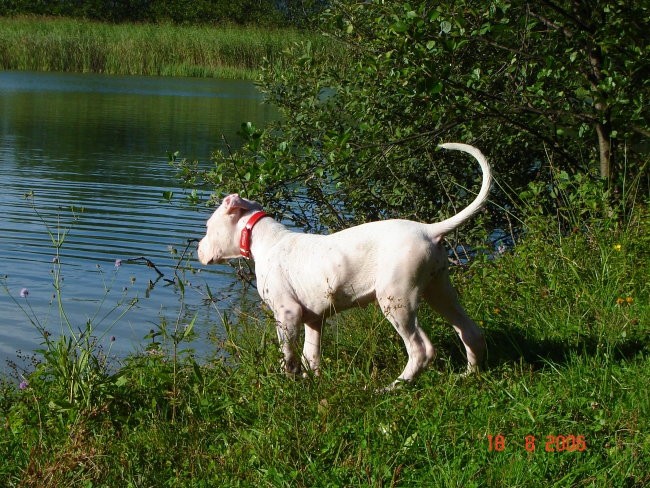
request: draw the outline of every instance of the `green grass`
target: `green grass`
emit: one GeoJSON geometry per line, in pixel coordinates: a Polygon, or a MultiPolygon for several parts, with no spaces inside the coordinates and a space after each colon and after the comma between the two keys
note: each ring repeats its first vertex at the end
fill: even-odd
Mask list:
{"type": "Polygon", "coordinates": [[[323,377],[292,380],[281,374],[273,322],[253,304],[245,304],[236,326],[226,321],[228,337],[214,342],[215,352],[229,352],[200,364],[181,348],[186,335],[173,324],[161,324],[162,349],[133,355],[111,368],[95,367],[79,381],[87,394],[63,405],[71,390],[47,360],[27,377],[30,386],[22,390],[6,380],[0,395],[0,476],[7,486],[310,486],[373,486],[644,487],[650,483],[650,319],[648,301],[648,252],[650,248],[647,208],[637,204],[632,214],[576,214],[579,227],[558,233],[559,220],[530,209],[525,238],[497,260],[478,259],[467,269],[455,271],[454,278],[466,308],[484,327],[490,352],[487,367],[480,375],[462,377],[463,360],[459,341],[445,322],[423,307],[419,319],[438,347],[437,362],[414,383],[390,393],[375,393],[398,375],[407,359],[401,341],[375,307],[339,315],[325,328],[323,377]],[[584,439],[583,450],[561,450],[560,436],[584,439]],[[490,451],[489,436],[505,440],[490,451]]]}
{"type": "Polygon", "coordinates": [[[311,42],[315,53],[336,62],[341,62],[342,56],[321,36],[288,29],[267,29],[251,27],[222,26],[218,27],[141,24],[112,24],[81,20],[34,17],[0,17],[0,69],[69,72],[89,72],[110,74],[206,77],[237,79],[255,79],[266,57],[272,63],[281,63],[280,55],[285,47],[297,42],[311,42]]]}

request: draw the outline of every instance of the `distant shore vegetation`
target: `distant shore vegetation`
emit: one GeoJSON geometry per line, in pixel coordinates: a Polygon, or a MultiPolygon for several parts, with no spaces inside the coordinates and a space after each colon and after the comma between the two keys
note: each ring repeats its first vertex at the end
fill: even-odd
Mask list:
{"type": "Polygon", "coordinates": [[[343,58],[332,43],[322,36],[288,27],[280,28],[230,24],[220,26],[208,25],[185,25],[142,23],[117,24],[93,20],[36,16],[0,17],[0,69],[69,72],[87,72],[120,75],[140,75],[206,77],[229,79],[256,79],[265,60],[282,70],[282,51],[297,43],[309,43],[314,54],[340,63],[343,58]]]}

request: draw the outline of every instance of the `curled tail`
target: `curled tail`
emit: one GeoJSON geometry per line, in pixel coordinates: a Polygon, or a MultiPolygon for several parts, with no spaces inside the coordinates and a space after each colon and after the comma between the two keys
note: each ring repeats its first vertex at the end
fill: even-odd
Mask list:
{"type": "Polygon", "coordinates": [[[452,150],[457,150],[465,152],[473,156],[478,162],[481,168],[483,179],[480,191],[472,203],[455,215],[443,221],[431,224],[433,232],[437,235],[444,235],[458,227],[475,214],[480,209],[487,199],[491,184],[491,170],[486,158],[477,148],[466,144],[458,143],[446,143],[439,146],[442,148],[452,150]]]}

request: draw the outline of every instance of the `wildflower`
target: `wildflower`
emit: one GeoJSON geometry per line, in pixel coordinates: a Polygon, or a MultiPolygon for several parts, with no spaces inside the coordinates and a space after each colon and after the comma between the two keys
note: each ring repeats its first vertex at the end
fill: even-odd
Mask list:
{"type": "Polygon", "coordinates": [[[122,260],[120,259],[116,259],[115,262],[115,268],[119,268],[121,266],[122,262],[122,260]]]}
{"type": "Polygon", "coordinates": [[[29,385],[29,383],[25,380],[24,380],[20,382],[19,387],[20,390],[25,390],[29,385]]]}
{"type": "Polygon", "coordinates": [[[497,306],[497,308],[494,308],[493,312],[495,313],[493,314],[499,315],[501,312],[501,308],[500,310],[497,306]]]}
{"type": "Polygon", "coordinates": [[[626,297],[625,302],[629,305],[631,305],[634,301],[634,300],[631,296],[627,296],[629,297],[626,297]]]}
{"type": "Polygon", "coordinates": [[[616,300],[616,304],[620,306],[621,305],[624,303],[625,303],[625,299],[624,299],[620,297],[619,296],[616,300]]]}
{"type": "Polygon", "coordinates": [[[20,292],[20,297],[23,298],[27,298],[29,294],[29,290],[26,288],[22,288],[20,292]]]}
{"type": "Polygon", "coordinates": [[[620,252],[622,248],[622,245],[620,244],[615,244],[614,243],[613,248],[615,251],[619,251],[620,252]]]}

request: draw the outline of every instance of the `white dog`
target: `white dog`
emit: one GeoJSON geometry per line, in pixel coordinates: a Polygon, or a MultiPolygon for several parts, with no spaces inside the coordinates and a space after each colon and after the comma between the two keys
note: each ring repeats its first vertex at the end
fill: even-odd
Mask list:
{"type": "Polygon", "coordinates": [[[227,196],[206,223],[207,233],[198,245],[198,258],[205,265],[243,256],[254,260],[259,294],[272,310],[277,323],[277,332],[287,373],[298,374],[302,365],[315,373],[319,374],[321,334],[323,324],[328,317],[343,310],[377,301],[386,318],[391,322],[404,341],[408,355],[406,367],[392,386],[401,381],[411,381],[433,360],[436,350],[418,324],[416,311],[421,296],[454,326],[466,350],[469,372],[477,370],[485,354],[485,342],[482,332],[461,307],[449,279],[443,236],[459,226],[477,212],[486,200],[490,189],[491,174],[487,160],[479,150],[466,144],[448,143],[440,147],[470,153],[480,164],[483,176],[480,192],[471,204],[453,217],[438,223],[426,224],[397,219],[367,223],[329,235],[313,235],[294,232],[266,215],[259,204],[234,194],[227,196]],[[305,336],[301,362],[296,351],[301,322],[305,324],[305,336]]]}

